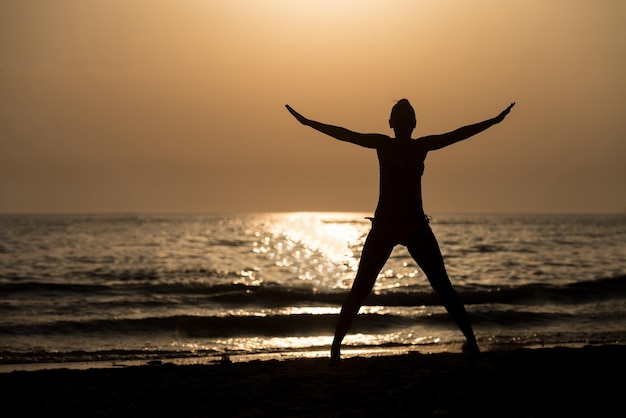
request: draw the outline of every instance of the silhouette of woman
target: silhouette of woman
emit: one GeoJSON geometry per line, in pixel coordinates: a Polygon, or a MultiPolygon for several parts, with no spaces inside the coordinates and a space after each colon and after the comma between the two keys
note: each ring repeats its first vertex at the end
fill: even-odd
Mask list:
{"type": "Polygon", "coordinates": [[[362,134],[340,127],[321,123],[306,118],[287,105],[289,112],[301,123],[334,138],[368,148],[376,149],[379,163],[379,199],[370,231],[364,244],[358,269],[351,290],[342,306],[331,349],[330,365],[339,364],[341,343],[364,301],[372,289],[379,273],[396,245],[404,245],[425,274],[435,292],[439,295],[444,306],[459,327],[466,339],[463,350],[477,355],[480,351],[465,308],[448,277],[438,243],[429,225],[429,220],[423,209],[421,190],[421,179],[424,169],[424,161],[429,151],[437,150],[475,135],[502,121],[516,103],[511,104],[496,117],[443,134],[426,136],[413,140],[411,135],[416,125],[415,111],[407,99],[402,99],[393,106],[388,125],[394,130],[395,140],[384,134],[362,134]]]}

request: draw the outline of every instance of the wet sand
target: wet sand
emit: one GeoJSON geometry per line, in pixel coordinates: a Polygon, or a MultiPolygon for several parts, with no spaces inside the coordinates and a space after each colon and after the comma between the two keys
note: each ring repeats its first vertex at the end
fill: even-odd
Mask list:
{"type": "Polygon", "coordinates": [[[260,416],[361,417],[365,416],[520,417],[618,416],[623,413],[626,382],[626,346],[608,345],[577,348],[548,348],[507,350],[486,352],[477,361],[462,353],[411,354],[376,357],[357,357],[346,359],[338,368],[328,368],[326,358],[259,361],[222,364],[184,366],[167,364],[81,370],[63,369],[0,373],[3,403],[2,416],[58,416],[109,417],[113,416],[240,417],[260,416]]]}

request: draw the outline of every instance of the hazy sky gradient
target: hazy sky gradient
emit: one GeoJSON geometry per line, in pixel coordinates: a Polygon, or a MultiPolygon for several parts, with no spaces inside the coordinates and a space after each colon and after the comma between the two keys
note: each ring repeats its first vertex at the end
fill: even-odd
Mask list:
{"type": "Polygon", "coordinates": [[[376,152],[331,139],[297,123],[283,107],[287,102],[307,117],[362,132],[392,133],[387,123],[391,105],[406,96],[416,109],[418,125],[414,136],[445,132],[498,115],[512,100],[518,103],[505,122],[463,143],[428,154],[423,182],[426,212],[623,212],[626,206],[626,81],[626,2],[619,0],[530,0],[517,2],[494,0],[374,0],[370,1],[224,0],[166,1],[156,0],[4,0],[0,2],[0,212],[138,212],[374,211],[378,189],[376,152]]]}

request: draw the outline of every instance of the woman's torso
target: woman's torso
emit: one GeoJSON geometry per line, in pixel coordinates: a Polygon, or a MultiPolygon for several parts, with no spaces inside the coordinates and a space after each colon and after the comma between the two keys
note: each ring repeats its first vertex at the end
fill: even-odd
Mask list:
{"type": "Polygon", "coordinates": [[[427,152],[418,140],[407,139],[409,140],[391,139],[377,150],[380,171],[379,198],[375,218],[388,221],[402,223],[420,220],[424,219],[421,191],[421,179],[424,169],[424,162],[427,152]]]}

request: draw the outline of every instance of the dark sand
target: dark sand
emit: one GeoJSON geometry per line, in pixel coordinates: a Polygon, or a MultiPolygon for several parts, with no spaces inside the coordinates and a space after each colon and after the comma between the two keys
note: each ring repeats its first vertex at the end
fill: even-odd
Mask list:
{"type": "Polygon", "coordinates": [[[102,369],[76,370],[64,369],[0,373],[3,417],[79,416],[84,417],[113,416],[231,417],[267,416],[356,417],[368,416],[515,417],[581,417],[626,416],[626,346],[609,345],[578,348],[548,348],[485,352],[477,362],[460,353],[419,354],[347,359],[337,368],[328,368],[326,359],[305,359],[206,365],[178,366],[169,364],[102,369]]]}

